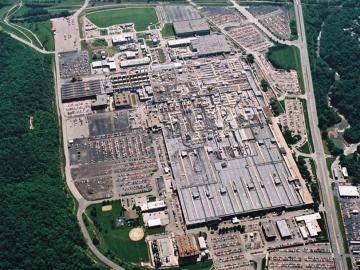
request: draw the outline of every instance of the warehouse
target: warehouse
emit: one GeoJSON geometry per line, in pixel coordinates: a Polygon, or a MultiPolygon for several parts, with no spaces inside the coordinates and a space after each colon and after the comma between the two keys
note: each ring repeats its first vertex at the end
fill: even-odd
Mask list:
{"type": "Polygon", "coordinates": [[[339,189],[339,193],[340,197],[360,197],[358,189],[356,186],[339,186],[338,189],[339,189]]]}
{"type": "MultiPolygon", "coordinates": [[[[174,176],[173,188],[178,194],[185,222],[188,227],[198,226],[210,221],[220,221],[227,217],[246,215],[253,213],[263,213],[275,209],[299,208],[312,203],[311,196],[305,185],[301,183],[299,179],[295,179],[284,160],[280,150],[274,142],[271,132],[267,126],[257,127],[248,128],[252,134],[257,134],[253,140],[246,142],[251,150],[251,157],[245,157],[238,154],[237,157],[228,159],[225,151],[219,151],[230,147],[228,141],[217,142],[213,140],[207,141],[206,145],[192,149],[184,145],[181,138],[171,138],[167,130],[163,129],[165,139],[174,176]],[[261,139],[262,143],[258,144],[261,139]]],[[[244,143],[240,135],[236,138],[233,134],[233,139],[238,145],[244,143]]]]}
{"type": "Polygon", "coordinates": [[[206,36],[201,36],[194,40],[191,40],[191,44],[190,46],[191,50],[195,53],[195,55],[199,57],[203,57],[217,55],[231,52],[231,48],[224,35],[208,35],[206,36]]]}
{"type": "Polygon", "coordinates": [[[279,220],[281,221],[277,221],[276,224],[280,234],[281,238],[289,238],[291,235],[291,233],[287,224],[286,220],[279,220]]]}
{"type": "Polygon", "coordinates": [[[97,95],[103,94],[102,93],[102,86],[100,80],[92,80],[90,81],[82,81],[67,83],[63,84],[61,88],[62,102],[67,102],[79,100],[90,99],[95,99],[97,95]]]}
{"type": "Polygon", "coordinates": [[[188,37],[198,35],[206,35],[210,34],[210,27],[206,20],[202,19],[194,19],[196,20],[192,20],[184,21],[174,22],[173,27],[174,25],[174,31],[177,37],[188,37]]]}
{"type": "Polygon", "coordinates": [[[150,60],[151,61],[149,57],[146,57],[137,59],[124,60],[120,62],[120,66],[123,68],[137,66],[145,65],[150,64],[150,60]]]}

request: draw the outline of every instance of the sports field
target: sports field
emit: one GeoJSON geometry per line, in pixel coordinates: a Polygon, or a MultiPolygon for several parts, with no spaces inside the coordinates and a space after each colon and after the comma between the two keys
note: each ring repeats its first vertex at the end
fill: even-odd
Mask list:
{"type": "Polygon", "coordinates": [[[119,227],[115,227],[115,220],[120,216],[121,216],[124,210],[119,202],[111,202],[112,210],[107,212],[101,212],[102,204],[97,204],[89,206],[86,211],[86,215],[90,218],[91,222],[95,228],[88,227],[88,231],[94,230],[93,231],[98,239],[101,250],[109,250],[122,261],[136,263],[149,261],[147,247],[144,238],[139,241],[132,241],[129,236],[130,231],[135,227],[127,225],[119,227]]]}
{"type": "Polygon", "coordinates": [[[97,26],[102,28],[111,26],[116,24],[131,23],[135,23],[135,29],[138,31],[142,31],[146,30],[149,25],[158,23],[157,15],[154,8],[148,7],[144,7],[140,8],[123,8],[107,10],[99,11],[92,12],[87,14],[87,17],[97,26]]]}

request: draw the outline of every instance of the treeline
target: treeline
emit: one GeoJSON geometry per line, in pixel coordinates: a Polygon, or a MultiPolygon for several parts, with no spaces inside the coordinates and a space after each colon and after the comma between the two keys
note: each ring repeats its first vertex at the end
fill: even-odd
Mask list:
{"type": "Polygon", "coordinates": [[[105,269],[104,267],[94,265],[85,252],[86,247],[81,235],[75,216],[72,212],[74,207],[71,197],[65,188],[60,169],[60,151],[58,122],[54,105],[54,90],[52,72],[52,60],[50,56],[41,55],[11,38],[7,34],[0,33],[0,115],[0,165],[0,193],[1,201],[0,214],[1,218],[0,227],[0,241],[1,245],[0,260],[0,269],[25,269],[30,270],[55,269],[105,269]],[[34,118],[30,129],[30,117],[34,118]]]}
{"type": "Polygon", "coordinates": [[[359,0],[302,0],[302,4],[312,4],[321,5],[329,7],[332,7],[337,6],[351,8],[356,7],[360,7],[360,3],[359,0]]]}
{"type": "Polygon", "coordinates": [[[27,3],[26,6],[28,6],[28,7],[24,13],[19,16],[14,15],[16,16],[11,17],[11,22],[15,23],[18,22],[33,22],[46,21],[51,19],[52,18],[65,17],[70,15],[70,13],[68,10],[64,10],[56,13],[51,13],[46,9],[42,7],[36,7],[30,6],[30,8],[27,3]]]}

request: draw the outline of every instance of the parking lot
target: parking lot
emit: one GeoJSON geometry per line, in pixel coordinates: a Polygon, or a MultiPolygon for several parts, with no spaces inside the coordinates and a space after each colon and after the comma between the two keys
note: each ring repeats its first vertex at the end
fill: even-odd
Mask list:
{"type": "Polygon", "coordinates": [[[279,38],[285,40],[290,39],[291,35],[290,26],[289,15],[286,7],[267,5],[268,6],[252,6],[248,8],[248,11],[262,23],[266,27],[274,34],[279,38]]]}
{"type": "Polygon", "coordinates": [[[330,246],[327,242],[323,244],[316,244],[299,247],[294,247],[270,252],[269,259],[268,268],[269,270],[286,269],[335,269],[335,264],[334,259],[332,255],[330,246]]]}

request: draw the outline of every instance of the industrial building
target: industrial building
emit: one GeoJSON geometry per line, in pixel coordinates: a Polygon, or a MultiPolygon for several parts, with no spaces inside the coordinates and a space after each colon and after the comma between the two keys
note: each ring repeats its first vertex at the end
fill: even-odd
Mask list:
{"type": "Polygon", "coordinates": [[[126,34],[117,35],[112,37],[112,45],[115,46],[123,45],[128,43],[135,42],[135,35],[131,33],[124,33],[126,34]]]}
{"type": "Polygon", "coordinates": [[[206,20],[202,19],[193,19],[195,20],[178,21],[173,23],[174,31],[177,37],[188,37],[198,35],[206,35],[210,34],[210,27],[206,20]]]}
{"type": "Polygon", "coordinates": [[[179,265],[193,264],[196,263],[197,259],[200,255],[200,251],[196,242],[195,236],[188,234],[184,235],[180,235],[175,237],[176,242],[178,250],[179,261],[179,265]]]}
{"type": "Polygon", "coordinates": [[[276,238],[276,233],[273,225],[270,220],[269,222],[263,222],[261,226],[265,236],[266,240],[271,241],[275,240],[276,238]]]}
{"type": "Polygon", "coordinates": [[[125,60],[121,61],[120,64],[121,67],[124,68],[136,66],[146,65],[150,64],[151,60],[149,57],[145,57],[143,58],[133,59],[125,60]]]}
{"type": "Polygon", "coordinates": [[[198,37],[190,42],[191,43],[190,47],[191,49],[195,54],[195,56],[201,57],[212,56],[220,54],[229,53],[231,52],[231,48],[224,35],[208,35],[204,36],[198,37]]]}
{"type": "Polygon", "coordinates": [[[177,39],[169,40],[168,42],[168,46],[173,48],[185,46],[189,46],[191,43],[191,41],[198,39],[195,37],[190,37],[188,38],[177,39]]]}
{"type": "Polygon", "coordinates": [[[357,187],[355,186],[338,186],[339,193],[340,197],[360,197],[360,195],[357,187]]]}
{"type": "Polygon", "coordinates": [[[289,238],[291,235],[291,233],[287,223],[286,220],[280,220],[276,222],[277,227],[279,232],[282,239],[289,238]]]}
{"type": "Polygon", "coordinates": [[[62,102],[67,102],[79,100],[90,99],[96,98],[96,96],[102,94],[102,88],[101,81],[99,80],[91,80],[89,81],[82,81],[66,83],[61,86],[61,90],[62,102]]]}
{"type": "Polygon", "coordinates": [[[232,131],[230,140],[231,144],[227,141],[217,142],[213,140],[208,141],[206,145],[197,147],[192,149],[184,145],[181,138],[171,138],[165,133],[165,139],[175,179],[173,185],[174,190],[177,191],[185,220],[186,226],[194,226],[211,221],[219,221],[226,217],[248,214],[254,212],[264,212],[274,209],[300,208],[307,204],[312,204],[311,197],[304,184],[300,184],[300,181],[292,176],[280,150],[274,141],[269,126],[256,126],[232,131]],[[246,144],[250,151],[245,150],[243,154],[235,151],[235,158],[226,156],[226,152],[233,147],[246,144]]]}

